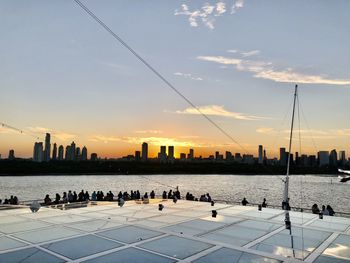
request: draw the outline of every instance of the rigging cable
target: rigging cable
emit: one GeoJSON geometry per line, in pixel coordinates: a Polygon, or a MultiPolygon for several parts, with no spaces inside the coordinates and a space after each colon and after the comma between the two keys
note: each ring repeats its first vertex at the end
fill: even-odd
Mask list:
{"type": "Polygon", "coordinates": [[[2,122],[1,121],[0,125],[5,128],[15,131],[20,132],[18,133],[26,135],[36,138],[38,141],[40,138],[38,136],[33,133],[32,133],[28,131],[23,131],[23,130],[7,124],[2,122]]]}
{"type": "MultiPolygon", "coordinates": [[[[298,123],[298,127],[299,133],[298,131],[299,137],[299,153],[301,157],[302,150],[301,131],[300,108],[300,106],[299,95],[297,95],[297,107],[298,123]]],[[[300,175],[300,201],[301,215],[302,225],[304,224],[303,209],[302,210],[303,204],[303,175],[300,175]]],[[[304,229],[305,228],[301,227],[302,237],[302,260],[304,260],[304,229]]],[[[300,157],[299,158],[300,161],[300,157]]]]}
{"type": "Polygon", "coordinates": [[[142,63],[162,81],[171,89],[183,99],[191,106],[201,115],[215,127],[228,138],[241,148],[244,152],[248,152],[244,147],[227,132],[220,126],[211,118],[197,107],[195,104],[182,93],[172,84],[157,70],[140,55],[129,45],[109,27],[102,21],[89,9],[83,4],[82,4],[80,0],[73,0],[90,16],[101,26],[113,37],[122,45],[127,49],[142,63]]]}

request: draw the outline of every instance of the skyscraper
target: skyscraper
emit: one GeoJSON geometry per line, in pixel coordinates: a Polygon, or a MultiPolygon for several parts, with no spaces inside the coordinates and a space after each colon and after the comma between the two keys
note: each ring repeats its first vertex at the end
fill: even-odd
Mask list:
{"type": "Polygon", "coordinates": [[[9,150],[8,160],[9,159],[10,160],[14,160],[15,158],[15,154],[13,149],[9,150]]]}
{"type": "Polygon", "coordinates": [[[339,160],[341,165],[345,165],[346,161],[346,152],[344,151],[339,151],[339,160]]]}
{"type": "Polygon", "coordinates": [[[51,137],[49,133],[46,133],[45,142],[44,157],[44,161],[48,162],[49,160],[50,162],[50,154],[51,150],[50,137],[51,137]]]}
{"type": "Polygon", "coordinates": [[[70,158],[70,160],[75,160],[76,158],[75,159],[76,155],[76,146],[74,140],[71,144],[70,149],[70,154],[69,152],[70,158]]]}
{"type": "Polygon", "coordinates": [[[160,146],[160,151],[158,155],[158,160],[159,158],[160,162],[166,162],[167,158],[166,150],[166,146],[160,146]]]}
{"type": "Polygon", "coordinates": [[[189,150],[188,158],[189,160],[193,160],[194,158],[194,150],[192,149],[189,150]]]}
{"type": "Polygon", "coordinates": [[[87,159],[88,154],[86,146],[85,145],[82,149],[82,153],[81,158],[82,161],[86,161],[87,159]]]}
{"type": "Polygon", "coordinates": [[[142,161],[147,161],[148,159],[148,145],[145,141],[142,145],[142,161]]]}
{"type": "Polygon", "coordinates": [[[41,142],[35,142],[34,146],[33,157],[33,161],[38,162],[42,162],[43,160],[43,143],[41,142]]]}
{"type": "Polygon", "coordinates": [[[71,147],[68,145],[67,147],[66,145],[65,154],[65,160],[68,160],[66,161],[71,160],[70,157],[71,148],[70,150],[71,147]]]}
{"type": "Polygon", "coordinates": [[[334,149],[330,152],[329,161],[329,165],[335,167],[336,167],[338,163],[337,154],[336,150],[334,149]]]}
{"type": "Polygon", "coordinates": [[[62,161],[64,158],[64,149],[63,145],[60,145],[58,149],[58,160],[62,161]]]}
{"type": "Polygon", "coordinates": [[[140,161],[141,157],[141,152],[139,151],[135,151],[135,159],[136,161],[140,161]]]}
{"type": "Polygon", "coordinates": [[[280,148],[280,165],[285,166],[287,165],[287,155],[286,150],[283,146],[283,148],[280,148]]]}
{"type": "Polygon", "coordinates": [[[175,161],[174,152],[174,146],[169,146],[168,149],[168,160],[171,164],[172,163],[175,161]]]}
{"type": "Polygon", "coordinates": [[[57,159],[57,145],[55,142],[53,146],[52,159],[55,160],[57,159]]]}
{"type": "Polygon", "coordinates": [[[320,151],[319,150],[318,155],[319,166],[328,166],[329,164],[329,152],[327,151],[320,151]]]}
{"type": "Polygon", "coordinates": [[[264,161],[263,154],[263,146],[261,145],[259,145],[258,150],[258,162],[259,164],[263,164],[263,159],[264,161]]]}
{"type": "Polygon", "coordinates": [[[81,152],[80,147],[76,147],[75,156],[75,160],[80,160],[81,158],[81,152]]]}

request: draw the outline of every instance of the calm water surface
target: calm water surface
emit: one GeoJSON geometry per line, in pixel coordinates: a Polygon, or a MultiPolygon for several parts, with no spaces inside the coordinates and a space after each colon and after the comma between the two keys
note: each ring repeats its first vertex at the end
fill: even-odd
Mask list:
{"type": "MultiPolygon", "coordinates": [[[[105,175],[83,176],[64,175],[60,176],[35,176],[13,177],[0,177],[0,198],[3,199],[12,195],[17,195],[20,200],[44,199],[45,194],[49,194],[53,198],[57,191],[62,197],[62,192],[70,190],[81,191],[82,189],[87,190],[91,193],[95,190],[101,190],[105,192],[110,190],[116,194],[120,191],[140,190],[142,192],[155,190],[158,195],[164,190],[168,191],[172,187],[179,186],[180,191],[184,196],[188,191],[197,196],[209,192],[214,200],[239,201],[245,196],[249,202],[260,203],[265,196],[269,204],[281,205],[283,186],[282,177],[276,176],[260,176],[220,175],[154,175],[138,176],[134,175],[120,176],[109,176],[105,175]]],[[[326,204],[330,204],[337,211],[350,212],[350,183],[339,183],[339,179],[335,177],[325,176],[296,176],[292,175],[290,181],[290,190],[291,206],[311,207],[315,202],[319,205],[326,204]]]]}

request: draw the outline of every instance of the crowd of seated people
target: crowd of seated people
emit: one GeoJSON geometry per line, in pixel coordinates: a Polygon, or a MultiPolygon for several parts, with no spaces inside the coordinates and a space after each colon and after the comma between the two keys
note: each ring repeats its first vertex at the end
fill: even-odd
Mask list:
{"type": "Polygon", "coordinates": [[[322,210],[320,210],[317,204],[314,204],[311,209],[313,214],[319,214],[333,216],[335,215],[335,213],[333,209],[330,205],[324,206],[326,205],[322,205],[322,210]]]}
{"type": "Polygon", "coordinates": [[[6,205],[8,204],[13,205],[18,205],[19,203],[17,196],[10,195],[12,196],[8,199],[7,198],[2,202],[1,198],[0,201],[0,206],[1,204],[6,205]]]}

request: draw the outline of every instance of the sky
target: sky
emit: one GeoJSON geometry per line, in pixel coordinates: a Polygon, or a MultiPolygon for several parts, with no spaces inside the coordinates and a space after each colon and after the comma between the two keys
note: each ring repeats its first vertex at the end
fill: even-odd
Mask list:
{"type": "Polygon", "coordinates": [[[210,123],[182,98],[169,88],[89,16],[72,0],[49,1],[39,0],[1,0],[0,5],[0,35],[0,122],[22,129],[23,133],[0,126],[0,153],[4,159],[13,148],[17,157],[32,157],[34,141],[43,140],[46,132],[51,132],[53,142],[64,146],[74,141],[79,146],[87,146],[89,153],[96,152],[102,157],[120,157],[141,149],[141,142],[148,142],[151,156],[156,156],[160,145],[174,145],[176,156],[192,147],[197,155],[208,156],[217,150],[257,154],[259,144],[264,145],[268,157],[278,156],[279,147],[287,147],[290,127],[294,86],[299,85],[300,117],[297,121],[292,151],[313,154],[320,150],[344,150],[350,153],[350,72],[350,33],[350,0],[325,1],[313,0],[308,1],[250,0],[204,1],[147,0],[143,1],[82,0],[82,2],[195,105],[234,139],[239,146],[210,123]]]}

